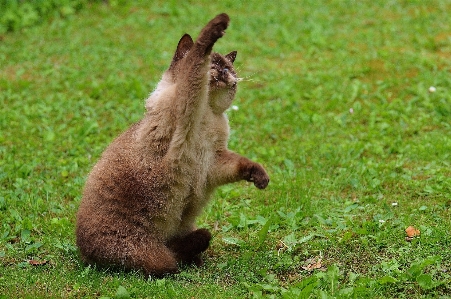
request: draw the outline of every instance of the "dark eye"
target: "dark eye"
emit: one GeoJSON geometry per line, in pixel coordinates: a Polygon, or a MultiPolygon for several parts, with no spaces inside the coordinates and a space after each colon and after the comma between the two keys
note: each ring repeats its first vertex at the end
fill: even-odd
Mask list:
{"type": "Polygon", "coordinates": [[[229,69],[228,68],[224,68],[222,72],[223,72],[224,76],[225,75],[229,72],[229,69]]]}

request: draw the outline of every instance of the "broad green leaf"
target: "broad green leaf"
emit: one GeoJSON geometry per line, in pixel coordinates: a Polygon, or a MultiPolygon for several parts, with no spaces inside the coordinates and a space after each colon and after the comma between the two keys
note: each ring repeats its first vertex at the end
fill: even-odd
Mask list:
{"type": "Polygon", "coordinates": [[[115,299],[128,299],[130,298],[130,294],[129,293],[123,286],[119,286],[117,290],[115,295],[115,299]]]}
{"type": "Polygon", "coordinates": [[[291,233],[283,238],[284,245],[285,244],[288,248],[288,250],[292,250],[294,246],[298,243],[298,241],[294,233],[291,233]]]}
{"type": "Polygon", "coordinates": [[[391,283],[395,283],[399,280],[397,280],[391,276],[387,276],[389,275],[385,276],[384,276],[377,280],[379,282],[377,283],[384,284],[391,283]]]}
{"type": "Polygon", "coordinates": [[[24,242],[28,242],[30,241],[30,237],[31,233],[30,230],[26,229],[25,229],[21,231],[21,241],[24,242]]]}
{"type": "Polygon", "coordinates": [[[431,275],[427,274],[420,274],[416,279],[416,280],[421,288],[427,290],[427,289],[431,289],[435,286],[431,275]]]}
{"type": "Polygon", "coordinates": [[[224,237],[222,240],[226,243],[228,244],[240,246],[244,244],[245,244],[245,242],[237,238],[231,237],[224,237]]]}
{"type": "Polygon", "coordinates": [[[313,276],[309,278],[308,278],[306,283],[303,284],[304,286],[299,296],[299,298],[309,298],[312,293],[314,289],[317,285],[317,278],[313,276]]]}
{"type": "Polygon", "coordinates": [[[265,224],[259,232],[258,235],[258,240],[257,249],[261,247],[261,246],[264,242],[266,240],[269,229],[272,224],[273,221],[272,218],[269,218],[266,222],[265,224]]]}
{"type": "Polygon", "coordinates": [[[412,278],[416,278],[421,274],[422,274],[423,269],[428,266],[436,263],[440,261],[442,257],[438,256],[430,256],[425,259],[419,262],[413,263],[409,269],[407,270],[407,274],[412,278]]]}
{"type": "Polygon", "coordinates": [[[316,234],[310,234],[308,235],[303,237],[296,242],[299,244],[301,244],[307,242],[316,236],[320,236],[316,234]]]}

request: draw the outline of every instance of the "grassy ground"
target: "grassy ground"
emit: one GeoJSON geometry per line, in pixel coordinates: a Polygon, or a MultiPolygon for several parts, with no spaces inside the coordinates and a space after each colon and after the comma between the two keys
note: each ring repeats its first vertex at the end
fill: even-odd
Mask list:
{"type": "Polygon", "coordinates": [[[64,20],[58,18],[42,25],[1,36],[0,48],[0,297],[9,298],[241,298],[245,297],[326,298],[450,298],[451,222],[450,216],[451,194],[451,30],[449,1],[286,1],[281,4],[271,1],[223,1],[217,4],[206,1],[156,1],[115,6],[95,4],[64,20]],[[82,265],[78,257],[74,235],[75,215],[86,175],[107,144],[122,131],[142,116],[144,99],[155,86],[170,61],[179,38],[187,31],[195,36],[206,22],[220,11],[231,15],[231,26],[215,48],[219,52],[238,51],[237,64],[240,75],[248,80],[242,82],[234,104],[239,108],[228,112],[232,129],[230,148],[264,164],[273,180],[263,193],[246,182],[220,188],[199,222],[200,226],[210,228],[214,235],[204,268],[187,268],[180,275],[159,280],[146,279],[138,274],[102,271],[82,265]],[[406,242],[405,228],[413,225],[421,235],[406,242]]]}

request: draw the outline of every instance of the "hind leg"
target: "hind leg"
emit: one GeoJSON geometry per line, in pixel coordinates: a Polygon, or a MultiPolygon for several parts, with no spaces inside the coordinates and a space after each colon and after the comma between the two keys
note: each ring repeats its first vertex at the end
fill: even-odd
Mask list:
{"type": "Polygon", "coordinates": [[[176,258],[173,252],[162,243],[157,240],[143,234],[136,234],[103,232],[103,233],[87,231],[79,227],[77,230],[77,244],[80,248],[80,252],[84,261],[89,264],[94,264],[104,267],[120,268],[128,270],[137,270],[142,272],[146,275],[152,275],[161,276],[167,274],[173,274],[179,272],[176,258]]]}
{"type": "Polygon", "coordinates": [[[162,243],[156,243],[148,242],[150,243],[137,245],[127,253],[127,257],[124,266],[130,269],[137,269],[142,271],[147,276],[151,275],[159,277],[169,274],[174,274],[179,273],[179,271],[176,258],[172,251],[162,243]]]}
{"type": "Polygon", "coordinates": [[[206,229],[198,229],[186,235],[181,237],[174,238],[168,242],[168,247],[175,253],[176,259],[180,262],[184,264],[193,264],[193,263],[197,266],[201,266],[203,262],[199,254],[203,252],[208,248],[211,237],[211,233],[206,229]]]}

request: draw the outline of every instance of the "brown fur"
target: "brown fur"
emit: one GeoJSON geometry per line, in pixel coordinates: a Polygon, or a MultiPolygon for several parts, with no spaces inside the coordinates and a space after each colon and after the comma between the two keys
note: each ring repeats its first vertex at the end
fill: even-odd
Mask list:
{"type": "Polygon", "coordinates": [[[227,142],[229,131],[228,122],[224,112],[230,105],[236,92],[237,78],[233,67],[236,51],[223,56],[211,51],[215,42],[222,37],[230,19],[226,14],[220,14],[208,23],[194,43],[188,34],[181,38],[169,69],[164,74],[156,89],[146,101],[147,112],[144,118],[121,135],[107,148],[98,162],[93,168],[87,180],[77,218],[76,237],[82,258],[86,263],[141,271],[148,275],[161,275],[178,272],[178,264],[183,263],[203,264],[199,254],[208,248],[211,236],[207,229],[196,229],[195,220],[207,202],[211,194],[217,186],[242,180],[252,181],[260,190],[267,186],[269,178],[262,166],[227,149],[227,142]]]}

